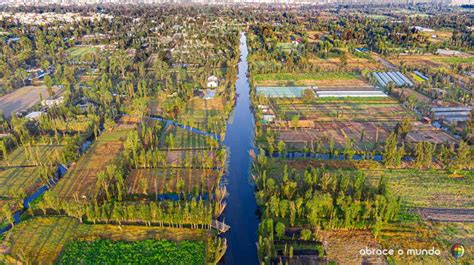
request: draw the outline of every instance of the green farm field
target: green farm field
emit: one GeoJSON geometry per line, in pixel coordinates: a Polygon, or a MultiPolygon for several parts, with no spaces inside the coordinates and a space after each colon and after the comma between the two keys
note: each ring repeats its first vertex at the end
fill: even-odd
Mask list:
{"type": "Polygon", "coordinates": [[[67,50],[71,59],[80,59],[87,55],[97,53],[100,49],[99,47],[91,46],[84,46],[80,47],[73,47],[67,50]]]}
{"type": "Polygon", "coordinates": [[[11,168],[0,170],[0,198],[2,197],[6,198],[10,197],[12,193],[16,193],[21,189],[28,193],[32,193],[36,187],[38,187],[41,185],[45,185],[46,183],[40,179],[39,174],[37,167],[25,167],[23,168],[20,167],[16,168],[11,168]]]}
{"type": "Polygon", "coordinates": [[[147,240],[132,242],[104,240],[98,240],[94,241],[77,241],[69,243],[65,248],[58,259],[57,264],[156,264],[205,264],[204,246],[204,242],[195,242],[187,241],[175,242],[160,240],[147,240]]]}
{"type": "Polygon", "coordinates": [[[409,206],[414,207],[429,207],[452,208],[467,208],[474,209],[474,194],[471,189],[474,185],[474,173],[469,171],[462,172],[462,177],[451,177],[447,172],[440,170],[427,170],[427,171],[412,169],[400,169],[398,170],[382,170],[364,171],[370,181],[377,183],[382,176],[386,177],[394,194],[401,196],[402,200],[409,206]]]}
{"type": "Polygon", "coordinates": [[[332,80],[336,79],[343,80],[350,80],[358,78],[354,73],[348,72],[334,73],[336,72],[317,72],[315,73],[286,73],[264,74],[258,74],[254,75],[254,80],[258,82],[259,81],[275,80],[282,81],[291,81],[312,80],[332,80]]]}
{"type": "Polygon", "coordinates": [[[217,147],[217,142],[213,138],[197,134],[184,129],[180,127],[171,126],[171,127],[167,129],[166,134],[162,139],[163,141],[160,142],[160,148],[172,150],[175,149],[205,149],[211,147],[211,145],[217,147]]]}
{"type": "Polygon", "coordinates": [[[444,62],[444,63],[453,64],[474,64],[474,56],[470,57],[439,57],[435,59],[435,61],[444,62]]]}
{"type": "Polygon", "coordinates": [[[12,151],[4,160],[0,162],[0,167],[25,166],[37,166],[41,164],[46,162],[44,155],[47,154],[48,159],[52,162],[57,161],[61,159],[61,152],[64,146],[58,145],[38,145],[34,146],[29,146],[19,147],[12,151]]]}

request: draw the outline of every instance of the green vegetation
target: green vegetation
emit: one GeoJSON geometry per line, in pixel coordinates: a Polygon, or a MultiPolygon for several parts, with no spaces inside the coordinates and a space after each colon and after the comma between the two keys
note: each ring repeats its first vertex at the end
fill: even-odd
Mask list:
{"type": "Polygon", "coordinates": [[[261,261],[267,261],[276,256],[274,239],[282,236],[282,225],[278,223],[274,226],[275,221],[282,222],[285,227],[297,227],[304,228],[301,232],[300,239],[307,241],[312,239],[312,229],[318,230],[323,229],[329,230],[336,229],[372,229],[373,233],[377,236],[384,224],[395,219],[398,214],[400,200],[391,191],[385,178],[381,178],[376,186],[365,181],[365,175],[361,172],[356,171],[338,172],[331,172],[317,168],[309,168],[302,174],[285,166],[283,172],[278,175],[267,175],[267,167],[279,161],[260,155],[254,165],[254,169],[257,174],[256,183],[257,191],[255,196],[262,213],[262,220],[259,227],[259,257],[261,261]]]}
{"type": "Polygon", "coordinates": [[[267,74],[257,74],[253,75],[254,80],[258,82],[259,81],[273,80],[284,81],[289,81],[310,80],[335,80],[333,79],[342,80],[349,80],[356,79],[357,75],[353,73],[347,72],[336,73],[334,72],[319,72],[321,73],[315,72],[317,73],[289,73],[267,74]]]}
{"type": "Polygon", "coordinates": [[[69,53],[69,58],[79,60],[87,58],[87,56],[90,56],[97,53],[100,49],[99,47],[91,46],[80,46],[76,47],[73,47],[67,50],[68,54],[69,53]]]}
{"type": "Polygon", "coordinates": [[[474,56],[470,56],[468,57],[439,57],[434,60],[438,61],[443,62],[451,64],[462,64],[460,63],[473,64],[474,62],[474,56]]]}
{"type": "Polygon", "coordinates": [[[101,240],[97,240],[92,242],[80,241],[71,242],[64,249],[56,263],[59,264],[87,264],[91,263],[98,264],[116,264],[120,263],[133,264],[141,263],[156,264],[205,264],[204,249],[204,244],[201,242],[196,242],[182,241],[178,242],[149,240],[132,242],[101,240]]]}

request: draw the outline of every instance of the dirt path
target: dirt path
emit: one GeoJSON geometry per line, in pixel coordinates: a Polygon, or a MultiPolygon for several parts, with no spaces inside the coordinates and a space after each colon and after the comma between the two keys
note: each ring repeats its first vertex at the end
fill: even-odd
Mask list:
{"type": "Polygon", "coordinates": [[[398,67],[393,64],[387,60],[383,58],[378,55],[372,54],[373,57],[376,61],[380,63],[385,67],[392,71],[399,71],[398,67]]]}

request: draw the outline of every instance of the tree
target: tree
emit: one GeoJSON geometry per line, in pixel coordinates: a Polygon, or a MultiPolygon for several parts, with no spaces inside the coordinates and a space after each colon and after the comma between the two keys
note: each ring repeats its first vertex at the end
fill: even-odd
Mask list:
{"type": "Polygon", "coordinates": [[[9,224],[10,223],[13,227],[14,223],[14,217],[9,205],[8,206],[8,202],[7,204],[3,205],[2,211],[3,215],[9,224]]]}
{"type": "Polygon", "coordinates": [[[397,138],[396,134],[392,132],[387,138],[386,142],[385,143],[383,155],[383,161],[384,165],[389,166],[399,166],[401,162],[401,157],[400,151],[397,147],[397,138]]]}
{"type": "Polygon", "coordinates": [[[276,225],[276,226],[275,230],[278,238],[282,238],[284,235],[285,231],[285,227],[284,223],[280,222],[279,221],[276,225]]]}
{"type": "Polygon", "coordinates": [[[53,96],[52,83],[53,85],[51,77],[48,75],[47,74],[44,78],[44,84],[46,85],[49,97],[53,96]]]}
{"type": "Polygon", "coordinates": [[[285,144],[281,139],[278,143],[277,148],[278,148],[278,152],[280,153],[281,156],[283,153],[285,148],[285,144]]]}
{"type": "Polygon", "coordinates": [[[303,229],[302,228],[300,235],[300,239],[302,240],[306,240],[306,241],[311,239],[311,235],[312,233],[310,229],[305,229],[307,228],[303,229]]]}
{"type": "Polygon", "coordinates": [[[299,115],[293,115],[291,119],[291,126],[296,130],[298,128],[299,124],[299,119],[300,119],[299,115]]]}
{"type": "Polygon", "coordinates": [[[469,166],[469,162],[470,164],[472,160],[473,161],[472,153],[471,149],[466,142],[462,141],[461,141],[457,150],[456,168],[461,169],[469,166]]]}
{"type": "Polygon", "coordinates": [[[411,131],[412,127],[410,119],[407,116],[402,122],[398,122],[395,129],[397,135],[401,137],[401,139],[405,140],[406,137],[409,132],[411,131]]]}
{"type": "Polygon", "coordinates": [[[311,89],[306,89],[303,91],[302,98],[303,100],[308,103],[313,101],[315,97],[314,91],[311,89]]]}

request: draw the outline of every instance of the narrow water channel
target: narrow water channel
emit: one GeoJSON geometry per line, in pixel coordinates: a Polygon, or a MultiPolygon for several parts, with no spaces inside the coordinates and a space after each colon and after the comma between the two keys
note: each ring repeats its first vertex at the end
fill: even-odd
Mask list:
{"type": "Polygon", "coordinates": [[[236,104],[227,125],[226,137],[224,143],[228,149],[227,188],[230,195],[227,199],[227,207],[223,215],[226,224],[230,225],[231,229],[224,235],[227,239],[228,247],[224,260],[224,264],[244,264],[249,265],[258,264],[257,250],[256,247],[258,223],[257,208],[254,196],[254,187],[251,183],[250,173],[251,165],[251,160],[249,156],[249,150],[254,147],[254,118],[250,108],[250,100],[249,96],[250,88],[247,76],[248,67],[247,58],[248,53],[246,39],[246,35],[242,33],[240,39],[240,61],[238,65],[238,78],[236,82],[236,90],[238,95],[236,104]]]}

